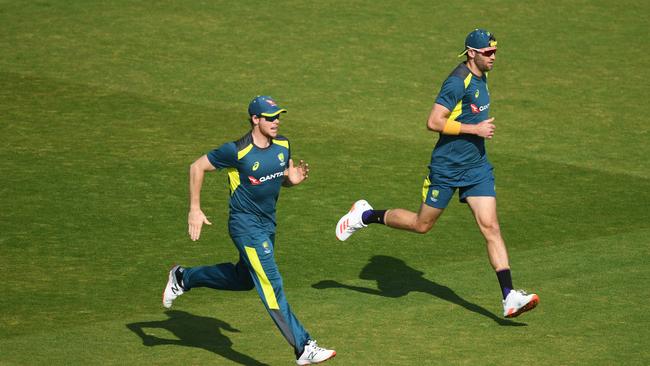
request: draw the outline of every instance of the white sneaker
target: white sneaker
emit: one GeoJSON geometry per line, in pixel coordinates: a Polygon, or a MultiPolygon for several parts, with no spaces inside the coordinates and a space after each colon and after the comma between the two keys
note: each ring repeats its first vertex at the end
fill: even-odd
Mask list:
{"type": "Polygon", "coordinates": [[[504,316],[507,318],[511,318],[516,317],[523,313],[533,309],[538,305],[539,301],[538,295],[534,294],[528,294],[522,290],[511,290],[503,302],[504,310],[504,316]]]}
{"type": "Polygon", "coordinates": [[[338,222],[336,228],[336,236],[339,241],[344,241],[350,237],[354,232],[367,226],[362,221],[362,213],[368,210],[373,210],[372,206],[366,201],[362,199],[355,202],[352,206],[348,213],[343,216],[338,222]]]}
{"type": "Polygon", "coordinates": [[[336,356],[336,351],[318,347],[316,340],[309,340],[305,346],[302,354],[296,361],[297,365],[306,365],[317,364],[325,361],[336,356]]]}
{"type": "Polygon", "coordinates": [[[171,308],[173,302],[176,298],[184,293],[184,291],[176,279],[175,272],[180,266],[178,265],[174,265],[169,272],[168,281],[164,290],[162,298],[162,303],[165,308],[171,308]]]}

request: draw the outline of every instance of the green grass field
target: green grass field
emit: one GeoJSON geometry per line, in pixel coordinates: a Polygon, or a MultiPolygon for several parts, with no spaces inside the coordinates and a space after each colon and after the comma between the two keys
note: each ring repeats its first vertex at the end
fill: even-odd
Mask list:
{"type": "Polygon", "coordinates": [[[173,311],[163,311],[159,298],[172,263],[194,266],[237,259],[226,229],[228,195],[223,172],[211,174],[204,184],[203,208],[213,223],[196,243],[187,238],[187,175],[190,162],[223,142],[235,140],[248,130],[246,106],[255,94],[270,94],[290,111],[282,120],[282,133],[291,139],[294,157],[307,160],[312,168],[308,183],[282,192],[278,207],[277,257],[293,310],[320,344],[337,349],[333,365],[650,365],[650,265],[650,134],[646,117],[650,3],[642,1],[505,1],[434,3],[427,1],[132,2],[48,1],[0,1],[0,305],[0,365],[291,365],[294,355],[273,324],[255,292],[235,293],[197,289],[175,301],[173,311]],[[468,209],[454,200],[433,231],[423,236],[374,226],[342,244],[335,240],[334,225],[355,199],[366,198],[377,208],[419,207],[421,187],[435,137],[424,125],[441,83],[457,63],[466,33],[479,25],[496,33],[500,48],[490,82],[492,115],[498,128],[487,148],[496,173],[501,225],[509,249],[515,285],[540,294],[540,307],[513,321],[502,319],[499,286],[486,258],[484,244],[468,209]]]}

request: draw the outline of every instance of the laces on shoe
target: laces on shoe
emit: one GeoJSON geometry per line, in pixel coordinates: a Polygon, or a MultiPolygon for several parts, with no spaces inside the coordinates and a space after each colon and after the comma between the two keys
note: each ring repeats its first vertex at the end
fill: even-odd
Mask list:
{"type": "Polygon", "coordinates": [[[308,342],[308,346],[312,348],[316,351],[321,351],[326,350],[323,348],[318,346],[316,340],[311,340],[308,342]]]}

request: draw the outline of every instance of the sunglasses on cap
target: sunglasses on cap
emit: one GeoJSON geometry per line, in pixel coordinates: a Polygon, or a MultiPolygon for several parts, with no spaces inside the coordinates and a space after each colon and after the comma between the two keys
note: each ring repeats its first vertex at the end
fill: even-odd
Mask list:
{"type": "Polygon", "coordinates": [[[489,57],[496,53],[497,51],[497,49],[496,48],[492,49],[484,50],[468,47],[468,49],[470,49],[482,55],[482,56],[489,57]]]}
{"type": "Polygon", "coordinates": [[[268,116],[260,115],[259,118],[264,118],[266,121],[271,122],[276,121],[274,120],[279,120],[280,116],[280,113],[277,114],[273,116],[268,116]]]}

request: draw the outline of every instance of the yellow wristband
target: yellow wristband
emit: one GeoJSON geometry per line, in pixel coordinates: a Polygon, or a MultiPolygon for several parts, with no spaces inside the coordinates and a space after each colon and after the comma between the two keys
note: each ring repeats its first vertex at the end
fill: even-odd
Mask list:
{"type": "Polygon", "coordinates": [[[461,127],[461,123],[454,120],[447,120],[443,129],[442,133],[448,135],[459,135],[460,133],[461,127]]]}

